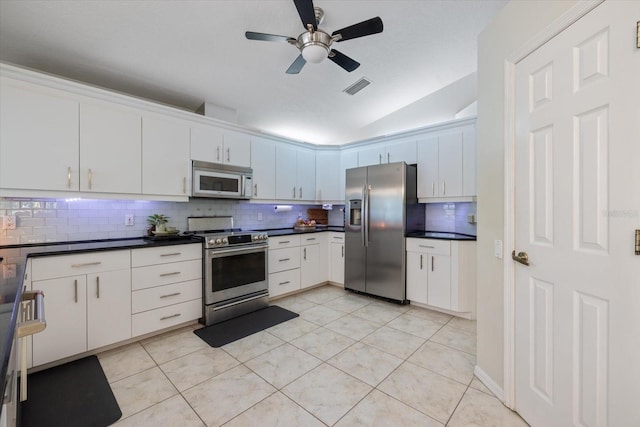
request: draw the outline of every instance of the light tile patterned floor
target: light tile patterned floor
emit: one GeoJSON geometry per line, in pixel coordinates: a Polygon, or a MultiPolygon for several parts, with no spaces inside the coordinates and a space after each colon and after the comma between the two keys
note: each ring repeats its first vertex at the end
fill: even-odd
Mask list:
{"type": "Polygon", "coordinates": [[[414,426],[429,427],[446,426],[528,426],[521,418],[501,404],[473,374],[476,344],[475,322],[416,307],[395,305],[328,285],[272,302],[297,313],[300,317],[220,348],[211,348],[193,333],[198,324],[99,354],[99,358],[123,413],[117,426],[287,426],[414,426]]]}

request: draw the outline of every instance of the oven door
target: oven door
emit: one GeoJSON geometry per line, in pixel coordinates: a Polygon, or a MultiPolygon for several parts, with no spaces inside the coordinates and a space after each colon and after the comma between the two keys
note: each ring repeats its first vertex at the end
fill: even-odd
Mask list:
{"type": "Polygon", "coordinates": [[[205,277],[203,297],[206,305],[213,304],[262,291],[268,291],[267,261],[268,245],[224,249],[209,249],[205,251],[205,277]]]}

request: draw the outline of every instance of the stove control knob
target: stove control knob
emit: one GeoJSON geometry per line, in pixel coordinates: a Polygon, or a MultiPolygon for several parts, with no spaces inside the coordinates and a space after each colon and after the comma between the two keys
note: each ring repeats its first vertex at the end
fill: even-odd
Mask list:
{"type": "Polygon", "coordinates": [[[214,245],[215,243],[214,239],[210,239],[208,242],[209,245],[214,245]]]}
{"type": "Polygon", "coordinates": [[[224,244],[227,244],[228,242],[228,240],[225,236],[222,240],[223,245],[224,244]]]}
{"type": "Polygon", "coordinates": [[[215,240],[215,244],[217,244],[218,245],[222,243],[222,240],[220,238],[216,238],[215,240]]]}
{"type": "Polygon", "coordinates": [[[260,236],[258,235],[253,235],[252,238],[253,241],[255,241],[259,240],[260,236]]]}
{"type": "Polygon", "coordinates": [[[262,240],[267,240],[268,236],[265,234],[264,234],[260,236],[262,240]]]}

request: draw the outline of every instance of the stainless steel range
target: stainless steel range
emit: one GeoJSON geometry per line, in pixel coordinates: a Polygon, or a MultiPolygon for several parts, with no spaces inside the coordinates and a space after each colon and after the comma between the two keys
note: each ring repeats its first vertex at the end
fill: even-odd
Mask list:
{"type": "Polygon", "coordinates": [[[188,217],[188,232],[197,236],[201,236],[203,240],[204,277],[203,282],[203,317],[205,325],[210,325],[257,310],[268,307],[268,264],[267,260],[268,236],[266,232],[241,231],[233,228],[233,217],[188,217]]]}

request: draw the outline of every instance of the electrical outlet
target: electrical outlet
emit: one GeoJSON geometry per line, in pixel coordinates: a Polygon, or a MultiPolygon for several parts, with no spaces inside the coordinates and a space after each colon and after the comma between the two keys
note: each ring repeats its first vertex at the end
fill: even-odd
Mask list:
{"type": "Polygon", "coordinates": [[[258,212],[257,215],[257,219],[258,221],[262,221],[263,219],[263,214],[262,212],[258,212]]]}
{"type": "Polygon", "coordinates": [[[12,230],[16,229],[16,216],[12,215],[4,215],[6,216],[2,216],[2,229],[5,230],[12,230]]]}
{"type": "Polygon", "coordinates": [[[16,276],[16,264],[7,264],[2,266],[2,274],[3,278],[7,279],[10,278],[15,278],[16,276]]]}
{"type": "Polygon", "coordinates": [[[494,240],[494,256],[499,259],[502,259],[503,257],[503,244],[502,240],[494,240]]]}
{"type": "Polygon", "coordinates": [[[134,224],[134,215],[132,214],[126,214],[125,217],[125,225],[128,226],[133,226],[134,224]]]}

